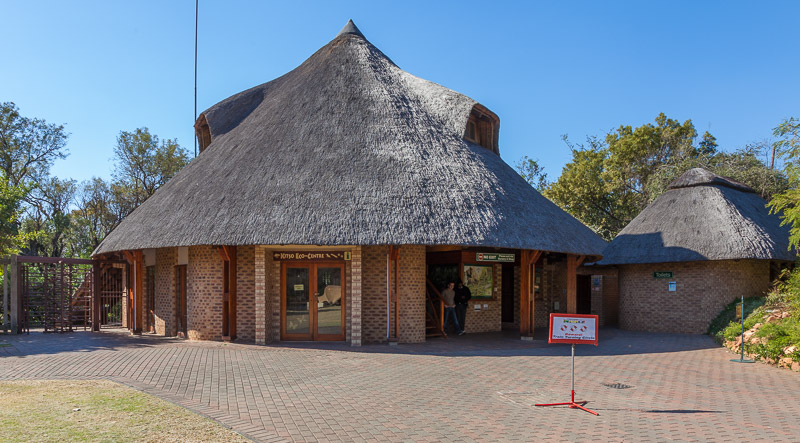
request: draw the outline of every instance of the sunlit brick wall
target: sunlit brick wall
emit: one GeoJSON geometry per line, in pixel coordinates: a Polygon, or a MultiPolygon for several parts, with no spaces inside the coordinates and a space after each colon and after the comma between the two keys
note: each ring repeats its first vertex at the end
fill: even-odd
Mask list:
{"type": "Polygon", "coordinates": [[[721,261],[702,261],[679,263],[625,265],[619,267],[620,310],[620,326],[625,329],[657,332],[706,333],[709,324],[727,304],[743,295],[749,297],[762,295],[768,290],[770,283],[769,262],[752,260],[725,260],[721,261]],[[653,278],[654,271],[673,271],[673,278],[653,278]],[[676,281],[676,292],[668,292],[669,281],[676,281]]]}
{"type": "Polygon", "coordinates": [[[170,336],[175,336],[177,332],[175,320],[175,266],[177,262],[177,252],[176,248],[160,248],[156,250],[155,292],[155,326],[156,334],[170,336]]]}

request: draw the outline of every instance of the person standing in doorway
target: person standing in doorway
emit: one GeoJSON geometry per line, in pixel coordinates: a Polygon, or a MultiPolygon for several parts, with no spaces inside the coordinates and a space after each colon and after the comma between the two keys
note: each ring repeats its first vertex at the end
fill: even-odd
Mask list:
{"type": "Polygon", "coordinates": [[[454,290],[455,294],[456,314],[458,322],[461,328],[462,333],[466,331],[465,322],[468,303],[471,298],[471,292],[469,288],[463,284],[463,282],[459,279],[454,290]]]}
{"type": "Polygon", "coordinates": [[[455,299],[454,282],[449,282],[447,288],[443,290],[441,294],[444,301],[444,320],[443,331],[447,330],[448,323],[451,317],[455,325],[458,335],[462,335],[464,332],[459,323],[455,310],[455,299]]]}

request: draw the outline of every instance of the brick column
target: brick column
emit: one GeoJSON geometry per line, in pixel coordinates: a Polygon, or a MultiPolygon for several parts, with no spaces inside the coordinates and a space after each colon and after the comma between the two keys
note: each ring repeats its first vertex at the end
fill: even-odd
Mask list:
{"type": "Polygon", "coordinates": [[[350,287],[351,297],[349,301],[351,314],[351,337],[350,335],[351,346],[361,346],[361,278],[362,274],[361,253],[361,246],[352,249],[351,260],[351,285],[350,287]]]}
{"type": "Polygon", "coordinates": [[[269,282],[270,282],[267,300],[271,307],[271,336],[267,342],[280,341],[281,333],[281,290],[280,286],[281,282],[281,262],[277,260],[272,260],[271,251],[267,251],[265,260],[269,275],[269,282]]]}
{"type": "Polygon", "coordinates": [[[265,257],[264,247],[258,245],[255,249],[254,271],[255,275],[254,292],[255,299],[254,303],[255,317],[255,344],[266,344],[267,318],[266,313],[266,280],[265,257]]]}

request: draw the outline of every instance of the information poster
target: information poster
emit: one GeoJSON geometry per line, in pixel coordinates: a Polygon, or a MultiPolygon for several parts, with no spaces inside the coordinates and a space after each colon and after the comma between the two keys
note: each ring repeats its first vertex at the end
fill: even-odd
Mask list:
{"type": "Polygon", "coordinates": [[[549,343],[593,344],[598,346],[598,330],[599,324],[597,315],[567,314],[555,314],[550,314],[549,343]]]}

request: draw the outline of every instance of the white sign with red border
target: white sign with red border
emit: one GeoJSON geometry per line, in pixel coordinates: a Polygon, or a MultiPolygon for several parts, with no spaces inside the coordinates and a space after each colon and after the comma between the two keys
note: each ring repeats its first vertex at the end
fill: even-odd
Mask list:
{"type": "Polygon", "coordinates": [[[598,332],[599,324],[597,315],[567,314],[563,314],[551,313],[550,317],[549,336],[548,343],[589,344],[598,345],[598,332]]]}

